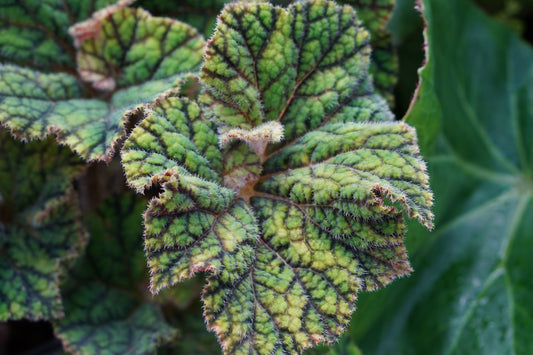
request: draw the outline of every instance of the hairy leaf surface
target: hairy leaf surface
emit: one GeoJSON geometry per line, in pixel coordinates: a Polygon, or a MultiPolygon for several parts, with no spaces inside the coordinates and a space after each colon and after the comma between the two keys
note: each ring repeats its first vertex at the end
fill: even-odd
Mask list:
{"type": "Polygon", "coordinates": [[[300,2],[285,9],[266,3],[237,3],[226,6],[219,18],[217,31],[209,43],[200,80],[207,86],[199,104],[190,99],[168,96],[145,108],[146,117],[134,130],[123,146],[122,160],[128,181],[139,193],[156,183],[162,190],[151,202],[145,214],[145,246],[152,275],[152,291],[156,292],[200,271],[211,271],[202,297],[208,326],[217,333],[225,353],[298,353],[320,342],[333,343],[348,324],[359,290],[374,290],[411,271],[403,244],[404,225],[403,212],[432,227],[431,196],[424,164],[419,158],[414,130],[405,124],[391,122],[392,116],[383,99],[374,93],[368,70],[370,52],[367,33],[362,29],[353,9],[320,0],[300,2]]]}
{"type": "Polygon", "coordinates": [[[128,182],[141,193],[153,183],[161,183],[164,191],[151,201],[145,215],[145,247],[152,276],[151,287],[153,292],[192,276],[195,272],[203,270],[223,271],[230,278],[235,272],[234,268],[244,268],[249,264],[253,251],[250,245],[257,236],[256,222],[250,207],[241,200],[235,200],[236,192],[220,185],[220,171],[222,167],[222,156],[217,146],[217,137],[212,123],[204,119],[197,103],[186,98],[169,97],[155,103],[147,118],[136,127],[124,145],[122,159],[128,182]]]}
{"type": "Polygon", "coordinates": [[[83,256],[79,259],[62,288],[62,294],[65,306],[65,317],[54,321],[55,331],[66,349],[77,354],[94,354],[98,353],[119,354],[144,354],[154,352],[159,345],[175,338],[178,332],[167,324],[159,307],[150,302],[151,297],[145,294],[146,280],[146,270],[142,247],[141,214],[144,202],[131,196],[113,195],[93,214],[85,219],[91,236],[90,242],[83,256]]]}
{"type": "Polygon", "coordinates": [[[0,65],[0,122],[22,139],[42,139],[51,133],[56,133],[59,142],[68,146],[87,160],[110,160],[117,142],[123,135],[124,123],[132,112],[144,102],[151,102],[156,96],[173,87],[177,79],[200,64],[203,51],[204,41],[193,28],[182,23],[165,18],[151,17],[146,11],[125,8],[108,14],[99,20],[93,19],[78,25],[76,33],[83,32],[81,47],[77,57],[81,77],[92,82],[99,89],[113,90],[109,99],[88,99],[81,82],[76,77],[66,73],[46,74],[12,65],[0,65]],[[91,37],[78,28],[94,27],[91,37]]]}
{"type": "Polygon", "coordinates": [[[71,181],[82,168],[81,162],[70,151],[58,147],[52,140],[22,144],[14,141],[4,130],[0,135],[0,149],[2,153],[0,161],[0,274],[0,320],[17,319],[48,319],[62,315],[63,311],[58,284],[62,261],[75,255],[78,245],[85,240],[85,232],[79,220],[80,214],[76,197],[72,190],[71,181]]]}
{"type": "Polygon", "coordinates": [[[32,66],[45,70],[49,69],[73,72],[75,68],[75,50],[68,32],[68,28],[77,22],[85,20],[91,13],[115,2],[115,0],[89,0],[85,1],[71,0],[62,1],[52,0],[35,1],[27,0],[0,0],[0,53],[0,61],[21,64],[32,66]]]}
{"type": "MultiPolygon", "coordinates": [[[[436,233],[429,237],[422,231],[410,234],[413,245],[411,257],[419,272],[406,282],[365,301],[364,307],[369,310],[377,303],[384,316],[371,327],[360,324],[354,326],[363,351],[374,354],[406,353],[477,354],[527,354],[533,352],[533,341],[530,335],[533,328],[533,286],[530,274],[532,269],[533,151],[531,136],[533,132],[533,49],[510,30],[486,16],[469,2],[459,0],[447,1],[425,0],[423,12],[427,20],[428,62],[420,91],[420,98],[435,98],[441,110],[437,142],[428,159],[436,198],[436,233]],[[377,342],[374,334],[388,334],[377,342]]],[[[435,124],[429,121],[435,108],[432,100],[423,99],[416,103],[406,120],[427,131],[434,130],[435,124]]],[[[362,308],[362,317],[374,317],[367,313],[362,308]]]]}
{"type": "MultiPolygon", "coordinates": [[[[201,61],[205,42],[200,34],[192,27],[184,23],[168,18],[153,17],[147,12],[141,9],[124,8],[114,12],[99,22],[93,33],[87,39],[85,33],[80,47],[77,53],[78,72],[83,80],[91,82],[95,88],[106,90],[128,87],[143,82],[171,77],[179,73],[185,72],[196,69],[201,61]]],[[[86,27],[92,25],[83,23],[76,26],[86,27]]],[[[72,32],[76,32],[75,26],[72,32]]]]}
{"type": "MultiPolygon", "coordinates": [[[[248,129],[255,127],[266,121],[276,120],[284,125],[285,139],[289,141],[323,124],[332,118],[352,120],[359,108],[372,106],[378,108],[381,100],[374,94],[368,75],[370,46],[368,33],[362,27],[353,9],[347,6],[341,8],[332,2],[322,1],[308,1],[291,5],[287,10],[268,4],[234,4],[226,7],[219,18],[216,32],[208,46],[201,78],[208,86],[208,100],[217,119],[227,125],[248,129]]],[[[390,115],[376,114],[377,118],[370,115],[369,119],[392,119],[390,115]]],[[[388,111],[384,108],[376,112],[388,111]]]]}

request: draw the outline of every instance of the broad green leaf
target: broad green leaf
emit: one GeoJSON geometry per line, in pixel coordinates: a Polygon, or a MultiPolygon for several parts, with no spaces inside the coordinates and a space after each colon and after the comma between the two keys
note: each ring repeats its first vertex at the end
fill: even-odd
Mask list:
{"type": "Polygon", "coordinates": [[[0,259],[0,320],[17,319],[48,319],[62,315],[63,311],[58,284],[61,271],[60,263],[76,254],[78,244],[85,240],[85,232],[79,221],[80,214],[76,197],[72,190],[71,181],[84,165],[67,150],[60,148],[51,140],[23,144],[16,142],[4,131],[0,133],[0,259]]]}
{"type": "Polygon", "coordinates": [[[75,68],[75,49],[68,33],[68,28],[77,22],[82,21],[89,17],[91,13],[115,2],[114,0],[90,0],[86,1],[70,0],[63,1],[53,0],[36,1],[26,0],[0,0],[0,61],[27,65],[45,70],[51,69],[72,72],[75,68]]]}
{"type": "Polygon", "coordinates": [[[109,91],[119,88],[127,87],[148,81],[168,78],[180,73],[196,69],[201,62],[205,43],[202,36],[192,27],[184,23],[169,18],[153,17],[147,12],[141,9],[124,8],[110,14],[100,21],[93,25],[93,20],[79,24],[72,28],[73,33],[82,32],[81,43],[77,53],[78,71],[82,79],[92,83],[95,88],[109,91]],[[87,34],[85,28],[94,26],[93,33],[87,34]]]}
{"type": "MultiPolygon", "coordinates": [[[[432,195],[428,188],[428,180],[425,170],[425,165],[417,155],[418,151],[415,131],[406,124],[378,124],[339,123],[329,124],[307,134],[291,145],[272,156],[264,163],[265,173],[258,185],[259,191],[272,192],[297,203],[308,204],[328,205],[338,198],[352,198],[356,200],[365,201],[371,197],[373,189],[394,201],[400,201],[411,218],[418,218],[421,223],[431,229],[433,216],[430,210],[432,195]]],[[[333,224],[325,229],[341,226],[333,224]]],[[[344,211],[348,214],[359,214],[349,211],[344,211]]],[[[345,235],[340,232],[335,235],[345,235]]]]}
{"type": "Polygon", "coordinates": [[[294,4],[287,10],[264,3],[229,4],[221,14],[218,28],[208,47],[201,80],[207,87],[199,105],[191,99],[168,96],[145,108],[145,118],[133,131],[124,144],[122,160],[128,181],[140,193],[156,183],[161,193],[151,201],[145,215],[145,247],[151,271],[152,292],[173,285],[199,271],[209,271],[208,283],[202,296],[208,328],[216,332],[225,353],[298,353],[320,342],[333,343],[343,331],[355,307],[355,300],[359,290],[373,290],[410,271],[403,241],[404,232],[403,211],[432,227],[431,200],[424,163],[419,159],[414,130],[403,123],[378,123],[392,120],[392,115],[378,95],[374,94],[368,71],[369,55],[368,36],[360,27],[353,9],[318,0],[294,4]],[[285,79],[302,81],[288,89],[298,94],[298,98],[279,95],[286,87],[285,79]],[[315,106],[314,118],[300,106],[292,108],[290,101],[315,106]],[[243,81],[248,85],[240,95],[230,92],[243,81]],[[302,58],[296,69],[290,62],[296,54],[302,58]],[[253,78],[258,74],[256,82],[243,80],[245,72],[253,78]],[[314,85],[328,83],[321,94],[314,85]],[[303,88],[323,97],[303,95],[303,88]],[[268,59],[279,55],[279,65],[268,59]],[[272,83],[260,81],[272,74],[272,83]],[[279,44],[295,51],[280,50],[279,44]]]}
{"type": "Polygon", "coordinates": [[[358,290],[373,290],[389,283],[392,279],[410,273],[410,268],[402,242],[405,229],[401,211],[382,203],[381,194],[404,203],[408,212],[429,226],[432,216],[428,209],[431,199],[423,166],[416,156],[416,141],[412,130],[403,124],[338,124],[324,126],[323,130],[336,136],[335,140],[325,138],[320,129],[310,133],[265,162],[265,173],[255,186],[256,191],[251,193],[243,189],[240,193],[248,196],[260,223],[261,235],[255,253],[255,264],[236,281],[228,284],[212,276],[203,296],[208,324],[217,332],[225,351],[269,353],[282,352],[297,353],[320,342],[332,343],[343,331],[355,307],[354,303],[358,290]]]}
{"type": "MultiPolygon", "coordinates": [[[[290,141],[310,130],[318,127],[332,118],[352,120],[355,115],[353,111],[360,107],[369,106],[379,107],[380,99],[374,94],[368,75],[370,46],[368,33],[362,27],[353,9],[347,6],[341,8],[332,2],[322,1],[297,2],[286,10],[269,4],[232,4],[227,6],[219,17],[217,30],[208,45],[201,77],[207,86],[208,97],[204,100],[210,103],[216,119],[227,125],[250,129],[268,121],[276,120],[283,124],[286,141],[290,141]]],[[[384,119],[391,119],[390,115],[385,115],[384,119]]]]}
{"type": "MultiPolygon", "coordinates": [[[[472,354],[528,354],[533,352],[533,302],[533,284],[530,275],[533,266],[530,254],[533,247],[532,229],[533,213],[533,149],[531,137],[533,133],[533,49],[510,30],[490,19],[470,3],[462,0],[424,0],[424,12],[427,21],[428,67],[420,91],[422,96],[435,96],[442,112],[437,143],[428,159],[436,203],[436,232],[429,236],[419,230],[409,236],[417,247],[410,254],[417,272],[405,283],[396,285],[363,304],[361,318],[372,318],[374,313],[382,314],[371,327],[362,323],[352,324],[362,351],[373,354],[407,353],[472,354]]],[[[412,107],[419,119],[425,111],[428,122],[434,107],[425,100],[421,100],[412,107]]],[[[422,128],[431,123],[418,119],[414,123],[422,128]]]]}
{"type": "Polygon", "coordinates": [[[164,18],[150,17],[145,11],[125,8],[107,15],[97,23],[93,18],[79,27],[88,27],[87,23],[100,29],[101,33],[97,37],[85,38],[78,56],[79,71],[83,78],[89,76],[107,89],[119,88],[106,100],[86,98],[82,83],[75,77],[66,73],[47,74],[16,66],[0,64],[0,123],[6,126],[16,135],[25,140],[42,139],[51,133],[56,133],[58,142],[68,146],[87,160],[110,160],[117,142],[124,134],[124,123],[134,111],[145,102],[150,102],[158,95],[174,86],[176,80],[200,64],[204,42],[194,29],[184,24],[164,18]],[[119,28],[122,36],[112,40],[119,28]],[[128,43],[127,47],[121,48],[120,43],[128,43]]]}
{"type": "Polygon", "coordinates": [[[62,288],[62,294],[65,306],[65,316],[53,322],[56,333],[67,350],[77,354],[95,354],[99,353],[114,354],[140,354],[153,353],[160,344],[173,340],[178,332],[166,323],[160,308],[151,302],[151,297],[146,295],[147,275],[142,247],[141,215],[143,203],[132,196],[113,195],[96,212],[85,219],[91,236],[90,242],[84,254],[77,262],[62,288]]]}
{"type": "Polygon", "coordinates": [[[109,102],[95,99],[84,99],[82,87],[74,76],[62,73],[46,74],[11,65],[0,65],[0,122],[11,130],[13,134],[25,140],[42,139],[52,133],[57,134],[57,142],[68,146],[87,160],[104,160],[109,161],[114,151],[117,140],[123,135],[124,112],[131,112],[144,101],[150,101],[160,93],[173,85],[175,78],[159,80],[117,91],[109,102]]]}

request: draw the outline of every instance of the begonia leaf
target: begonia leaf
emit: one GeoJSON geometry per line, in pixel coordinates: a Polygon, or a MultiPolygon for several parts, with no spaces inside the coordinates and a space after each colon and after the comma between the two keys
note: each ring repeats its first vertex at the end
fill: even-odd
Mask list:
{"type": "MultiPolygon", "coordinates": [[[[369,83],[368,68],[370,61],[370,36],[364,29],[354,10],[350,6],[341,7],[329,1],[307,1],[297,3],[285,9],[266,3],[241,3],[227,6],[219,17],[217,29],[207,48],[205,62],[200,76],[207,86],[207,97],[216,118],[226,125],[247,129],[253,128],[267,121],[276,120],[284,125],[285,140],[289,142],[332,118],[352,120],[357,115],[353,112],[366,106],[378,107],[381,100],[373,92],[373,86],[369,83]]],[[[390,114],[366,119],[391,119],[390,114]]]]}
{"type": "Polygon", "coordinates": [[[78,72],[83,80],[91,82],[95,88],[111,91],[117,88],[122,88],[144,82],[172,77],[176,74],[193,70],[198,67],[201,61],[205,42],[200,34],[192,27],[184,23],[169,18],[153,17],[147,12],[141,9],[123,8],[110,14],[96,24],[91,20],[78,24],[70,30],[75,36],[79,33],[81,43],[77,53],[78,72]]]}
{"type": "Polygon", "coordinates": [[[35,1],[27,0],[0,0],[0,61],[21,64],[38,68],[43,70],[54,69],[73,72],[75,68],[75,50],[68,32],[68,28],[77,22],[82,21],[89,17],[91,13],[114,3],[117,0],[89,0],[85,1],[71,0],[62,1],[52,0],[35,1]]]}
{"type": "Polygon", "coordinates": [[[76,354],[94,354],[98,353],[115,354],[144,354],[154,352],[160,344],[173,340],[178,332],[166,322],[159,306],[151,301],[153,297],[146,295],[147,273],[142,247],[141,214],[144,202],[129,195],[113,195],[104,202],[96,212],[85,218],[90,234],[90,241],[85,252],[78,260],[61,289],[65,308],[65,316],[53,322],[56,333],[67,350],[76,354]]]}
{"type": "Polygon", "coordinates": [[[238,3],[227,5],[219,18],[217,31],[208,44],[201,80],[205,90],[198,103],[188,98],[167,96],[144,108],[146,118],[134,129],[124,145],[122,161],[129,184],[141,193],[155,184],[162,190],[152,199],[145,214],[145,247],[151,274],[151,291],[156,292],[200,271],[210,271],[202,297],[208,328],[216,332],[225,353],[298,353],[320,342],[333,343],[344,330],[354,309],[357,292],[376,289],[411,271],[403,242],[404,228],[403,211],[431,229],[433,216],[430,210],[432,199],[424,164],[419,158],[415,131],[404,123],[394,123],[384,100],[375,94],[368,72],[370,54],[368,33],[362,29],[353,9],[322,0],[302,1],[285,9],[266,3],[238,3]]]}
{"type": "Polygon", "coordinates": [[[86,234],[80,222],[80,213],[76,197],[72,189],[72,178],[84,168],[80,160],[69,151],[59,147],[51,140],[23,144],[15,141],[3,130],[0,134],[0,251],[1,255],[0,262],[0,320],[17,319],[48,319],[61,316],[63,312],[58,283],[62,271],[61,264],[66,259],[74,256],[80,243],[84,242],[86,234]]]}
{"type": "Polygon", "coordinates": [[[68,146],[87,160],[110,160],[117,142],[124,134],[124,122],[129,119],[129,114],[146,102],[150,102],[161,93],[173,87],[177,79],[201,63],[204,41],[192,27],[169,19],[151,17],[145,11],[119,7],[116,12],[110,12],[100,20],[91,19],[75,28],[74,32],[81,36],[81,47],[78,57],[80,76],[95,82],[96,87],[110,90],[115,89],[107,99],[87,98],[83,85],[75,76],[64,73],[43,73],[12,65],[0,65],[0,123],[10,129],[12,133],[23,139],[42,139],[51,133],[56,133],[58,142],[68,146]],[[90,25],[100,30],[100,34],[89,37],[82,29],[90,25]],[[120,28],[121,37],[115,38],[115,28],[120,28]],[[147,30],[151,35],[146,37],[147,30]]]}

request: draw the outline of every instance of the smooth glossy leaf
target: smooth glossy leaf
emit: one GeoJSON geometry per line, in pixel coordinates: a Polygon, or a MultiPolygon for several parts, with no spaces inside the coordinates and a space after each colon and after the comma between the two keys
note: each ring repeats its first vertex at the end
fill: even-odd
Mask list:
{"type": "MultiPolygon", "coordinates": [[[[364,328],[362,324],[353,324],[363,351],[374,354],[407,353],[475,354],[530,354],[533,350],[533,341],[530,335],[533,329],[533,284],[529,276],[532,265],[533,182],[531,178],[533,169],[533,148],[530,137],[533,133],[533,49],[510,30],[490,19],[468,2],[460,0],[441,1],[424,0],[424,14],[427,20],[428,66],[420,91],[421,95],[434,96],[442,111],[437,145],[428,159],[436,198],[436,232],[429,236],[420,230],[410,235],[417,250],[410,255],[418,272],[402,285],[397,285],[365,303],[365,309],[370,310],[374,301],[379,303],[379,313],[384,315],[372,327],[364,328]],[[376,333],[381,336],[378,343],[375,337],[376,333]]],[[[424,111],[428,122],[435,107],[426,100],[420,100],[413,109],[419,119],[424,111]]],[[[427,125],[422,119],[413,122],[422,128],[427,125]]],[[[362,308],[362,317],[372,317],[365,312],[362,308]]]]}
{"type": "Polygon", "coordinates": [[[0,0],[0,61],[33,66],[45,70],[49,69],[73,72],[75,68],[75,50],[71,38],[68,33],[68,28],[77,22],[85,20],[91,13],[115,2],[115,0],[90,0],[86,1],[70,0],[63,1],[51,0],[38,1],[24,0],[0,0]]]}
{"type": "Polygon", "coordinates": [[[62,289],[65,307],[65,317],[54,321],[55,331],[66,349],[76,354],[94,354],[98,353],[115,354],[144,354],[154,352],[159,345],[173,340],[177,334],[176,330],[167,324],[159,307],[151,302],[151,296],[146,295],[147,275],[142,247],[141,216],[143,202],[131,196],[122,196],[114,195],[105,202],[95,214],[86,218],[91,240],[84,254],[77,262],[62,289]]]}
{"type": "Polygon", "coordinates": [[[0,132],[0,241],[0,297],[2,301],[0,305],[0,319],[48,319],[62,315],[63,311],[58,284],[60,275],[62,271],[61,262],[75,255],[79,244],[84,242],[86,237],[85,232],[79,220],[80,214],[76,197],[72,190],[71,180],[83,167],[80,160],[67,150],[60,148],[51,140],[23,144],[16,142],[5,132],[0,132]]]}

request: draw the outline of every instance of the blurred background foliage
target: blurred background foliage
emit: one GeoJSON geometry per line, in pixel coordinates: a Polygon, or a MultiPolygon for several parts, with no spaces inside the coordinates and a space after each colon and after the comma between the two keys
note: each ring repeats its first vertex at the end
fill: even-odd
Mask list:
{"type": "MultiPolygon", "coordinates": [[[[527,278],[527,270],[532,270],[533,264],[527,252],[533,250],[532,215],[533,174],[531,136],[533,132],[533,18],[533,2],[529,0],[422,0],[429,27],[428,37],[430,53],[429,65],[422,71],[423,82],[413,106],[412,99],[418,84],[418,70],[424,63],[424,22],[420,15],[421,7],[412,0],[396,0],[393,17],[388,25],[399,64],[398,81],[394,90],[395,114],[418,128],[423,153],[429,164],[432,187],[436,196],[436,231],[429,234],[415,223],[411,224],[407,237],[407,247],[416,272],[408,279],[398,280],[383,290],[361,295],[350,328],[334,348],[320,347],[305,352],[314,354],[533,354],[533,341],[529,335],[533,332],[533,285],[527,278]]],[[[177,287],[175,292],[158,296],[168,322],[182,330],[177,345],[160,348],[161,354],[220,354],[214,334],[206,331],[199,299],[202,281],[200,277],[177,287]]],[[[49,322],[10,321],[0,324],[0,354],[59,354],[63,351],[49,322]]],[[[168,1],[140,0],[134,5],[148,9],[153,15],[174,17],[196,26],[209,39],[224,0],[182,0],[168,1]]],[[[120,166],[114,159],[110,165],[94,164],[80,178],[78,185],[82,210],[91,211],[110,195],[126,190],[120,166]]],[[[274,1],[282,5],[290,1],[274,1]]],[[[137,226],[143,219],[138,215],[137,226]]]]}

